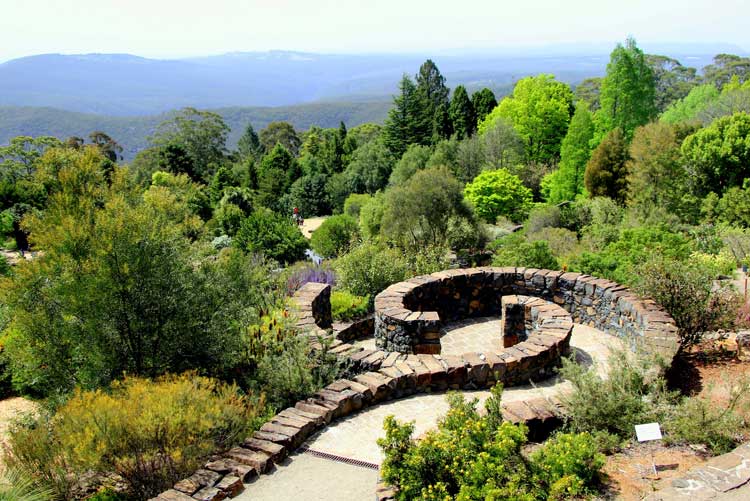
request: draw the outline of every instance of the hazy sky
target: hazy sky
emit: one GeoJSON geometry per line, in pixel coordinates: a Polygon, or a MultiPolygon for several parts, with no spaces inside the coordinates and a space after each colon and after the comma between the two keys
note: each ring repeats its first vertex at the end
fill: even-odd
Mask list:
{"type": "Polygon", "coordinates": [[[616,42],[631,34],[642,44],[652,42],[723,42],[737,44],[750,51],[750,0],[742,0],[344,0],[0,0],[0,61],[21,56],[42,53],[126,52],[146,56],[165,57],[212,54],[226,52],[276,49],[322,52],[413,52],[429,50],[541,45],[560,43],[616,42]]]}

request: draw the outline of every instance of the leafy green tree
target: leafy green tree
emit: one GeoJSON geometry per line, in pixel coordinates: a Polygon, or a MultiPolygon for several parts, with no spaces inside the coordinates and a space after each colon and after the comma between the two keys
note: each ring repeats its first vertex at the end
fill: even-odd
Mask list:
{"type": "Polygon", "coordinates": [[[532,242],[527,241],[520,235],[512,234],[490,244],[494,251],[494,255],[492,261],[493,266],[516,266],[555,270],[561,268],[558,261],[551,250],[547,241],[543,240],[536,240],[532,242]]]}
{"type": "Polygon", "coordinates": [[[223,166],[216,171],[209,184],[208,189],[211,202],[215,205],[222,198],[225,187],[226,188],[239,185],[237,181],[234,177],[231,170],[227,167],[223,166]]]}
{"type": "Polygon", "coordinates": [[[719,54],[714,57],[714,63],[703,68],[704,81],[712,84],[719,89],[723,88],[731,80],[733,76],[737,76],[740,82],[744,82],[750,79],[750,58],[729,54],[719,54]]]}
{"type": "Polygon", "coordinates": [[[344,173],[349,184],[350,192],[359,193],[374,193],[378,190],[385,187],[391,174],[395,162],[393,157],[386,147],[378,142],[370,142],[357,149],[353,154],[353,158],[351,162],[344,173]]]}
{"type": "Polygon", "coordinates": [[[561,142],[566,133],[573,109],[572,104],[573,96],[569,86],[564,83],[556,81],[552,75],[541,74],[533,77],[524,78],[518,81],[511,96],[504,98],[479,126],[479,134],[484,134],[500,119],[508,120],[518,133],[524,143],[526,160],[530,162],[545,163],[554,162],[559,158],[561,142]]]}
{"type": "Polygon", "coordinates": [[[515,221],[520,221],[524,219],[531,207],[533,198],[532,191],[525,187],[519,178],[504,169],[481,172],[472,182],[466,185],[464,192],[466,198],[473,206],[477,215],[488,223],[494,224],[499,216],[503,216],[515,221]]]}
{"type": "Polygon", "coordinates": [[[653,215],[663,214],[662,210],[673,214],[678,213],[686,185],[686,172],[683,167],[679,140],[674,128],[666,123],[654,122],[636,129],[629,151],[630,158],[627,169],[628,173],[628,192],[627,201],[629,206],[633,207],[644,220],[653,215]]]}
{"type": "Polygon", "coordinates": [[[696,186],[697,194],[705,194],[712,190],[720,193],[733,186],[741,186],[744,179],[750,177],[750,115],[743,113],[738,113],[730,116],[720,118],[709,126],[687,137],[682,145],[682,152],[689,169],[689,174],[696,186]]]}
{"type": "Polygon", "coordinates": [[[449,130],[445,115],[449,105],[449,90],[445,84],[445,79],[433,61],[428,59],[421,65],[416,77],[417,92],[422,106],[423,119],[429,129],[429,140],[433,142],[449,137],[449,130]]]}
{"type": "Polygon", "coordinates": [[[328,258],[336,257],[346,251],[349,247],[358,231],[358,223],[356,219],[350,216],[342,214],[343,215],[334,215],[327,219],[312,233],[311,242],[312,249],[321,256],[328,258]]]}
{"type": "Polygon", "coordinates": [[[378,140],[381,136],[383,132],[383,125],[372,123],[364,123],[352,128],[353,129],[348,130],[345,142],[345,147],[350,144],[354,147],[348,152],[350,153],[359,146],[372,141],[378,140]]]}
{"type": "Polygon", "coordinates": [[[400,94],[394,97],[394,106],[389,112],[383,130],[383,142],[394,156],[401,157],[409,145],[416,143],[425,145],[430,144],[431,140],[433,123],[432,119],[434,115],[427,116],[425,111],[426,105],[424,95],[407,75],[404,75],[399,85],[400,94]]]}
{"type": "Polygon", "coordinates": [[[647,63],[651,68],[654,74],[655,80],[655,102],[658,112],[664,112],[670,104],[687,96],[692,89],[698,82],[697,72],[695,68],[683,66],[678,60],[665,56],[647,54],[646,59],[647,63]]]}
{"type": "Polygon", "coordinates": [[[628,38],[625,45],[618,44],[611,54],[606,73],[601,85],[600,100],[601,108],[596,115],[599,137],[603,137],[610,131],[617,128],[621,129],[626,138],[631,138],[636,127],[643,125],[655,118],[657,114],[655,77],[653,69],[649,65],[646,57],[633,38],[628,38]]]}
{"type": "Polygon", "coordinates": [[[248,123],[244,131],[237,144],[237,150],[241,159],[252,158],[256,160],[262,156],[263,152],[263,147],[260,142],[259,136],[255,131],[252,124],[248,123]]]}
{"type": "Polygon", "coordinates": [[[333,263],[339,279],[339,285],[345,290],[358,296],[369,296],[372,303],[376,295],[392,284],[406,279],[409,274],[409,265],[403,251],[372,242],[365,242],[341,256],[333,263]]]}
{"type": "MultiPolygon", "coordinates": [[[[491,132],[482,137],[476,134],[470,138],[458,142],[457,149],[455,156],[455,166],[451,169],[455,177],[463,183],[468,183],[478,175],[488,164],[499,159],[495,156],[491,156],[489,152],[494,151],[496,156],[499,152],[489,148],[485,149],[485,140],[492,140],[493,132],[491,132]]],[[[519,139],[518,144],[519,157],[522,153],[522,146],[519,139]]],[[[510,130],[514,135],[515,133],[511,126],[510,130]]]]}
{"type": "Polygon", "coordinates": [[[275,213],[267,209],[258,209],[243,221],[233,241],[234,245],[242,250],[254,253],[261,253],[281,263],[288,264],[303,259],[305,251],[308,247],[308,243],[298,227],[291,219],[275,213]]]}
{"type": "Polygon", "coordinates": [[[685,97],[672,103],[661,115],[661,121],[671,124],[675,124],[683,122],[697,121],[704,110],[713,102],[719,98],[719,92],[714,85],[708,84],[693,87],[685,97]]]}
{"type": "Polygon", "coordinates": [[[500,168],[511,169],[522,162],[524,158],[524,145],[523,141],[516,130],[508,120],[498,119],[484,133],[481,137],[482,152],[484,157],[484,163],[493,168],[500,168]]]}
{"type": "Polygon", "coordinates": [[[195,165],[186,148],[179,144],[167,144],[157,150],[158,154],[156,166],[158,170],[169,172],[177,175],[184,174],[188,176],[192,179],[199,182],[203,180],[196,170],[195,165]]]}
{"type": "Polygon", "coordinates": [[[157,128],[150,140],[154,145],[163,148],[169,145],[178,145],[183,148],[192,163],[194,174],[193,179],[208,181],[216,168],[225,162],[227,152],[226,143],[229,128],[221,116],[215,113],[206,111],[200,111],[193,108],[184,108],[172,118],[161,123],[157,128]]]}
{"type": "Polygon", "coordinates": [[[591,157],[586,166],[584,177],[584,184],[591,197],[602,196],[609,197],[619,203],[624,203],[627,192],[627,163],[629,159],[628,146],[626,139],[622,130],[618,128],[610,131],[593,152],[591,157]]]}
{"type": "Polygon", "coordinates": [[[464,202],[461,183],[454,178],[447,167],[433,167],[418,172],[402,185],[394,186],[385,192],[385,204],[381,227],[381,234],[404,247],[423,248],[445,244],[451,219],[472,219],[471,209],[464,202]]]}
{"type": "Polygon", "coordinates": [[[328,176],[320,173],[312,173],[304,176],[296,180],[291,186],[289,196],[289,202],[291,206],[299,209],[300,215],[304,218],[326,215],[331,213],[331,207],[329,197],[326,188],[328,181],[328,176]]]}
{"type": "Polygon", "coordinates": [[[708,103],[698,114],[699,121],[704,125],[709,125],[717,119],[723,117],[735,114],[741,112],[750,114],[750,80],[740,83],[739,78],[735,76],[723,88],[718,98],[708,103]]]}
{"type": "Polygon", "coordinates": [[[343,213],[357,219],[359,218],[362,207],[367,204],[371,200],[372,196],[368,194],[352,194],[346,198],[344,205],[344,209],[343,213]]]}
{"type": "Polygon", "coordinates": [[[283,194],[285,194],[293,182],[300,177],[301,173],[298,162],[286,148],[278,142],[270,152],[265,155],[261,161],[258,170],[258,186],[259,202],[263,205],[270,208],[277,207],[279,199],[283,194]]]}
{"type": "Polygon", "coordinates": [[[472,103],[464,86],[460,85],[455,88],[450,104],[449,115],[453,132],[458,139],[463,139],[471,136],[475,130],[476,126],[476,120],[475,111],[472,103]]]}
{"type": "Polygon", "coordinates": [[[600,107],[600,96],[602,81],[603,79],[599,77],[587,78],[585,79],[575,87],[575,98],[577,102],[584,101],[587,105],[592,113],[596,112],[600,107]]]}
{"type": "Polygon", "coordinates": [[[595,132],[594,123],[587,104],[583,101],[579,101],[561,148],[561,159],[558,170],[548,175],[543,183],[546,201],[553,203],[558,203],[571,200],[584,193],[584,174],[591,152],[590,144],[595,132]]]}
{"type": "Polygon", "coordinates": [[[94,131],[89,136],[91,143],[101,150],[105,157],[106,157],[112,162],[117,162],[118,160],[122,160],[122,155],[123,148],[117,142],[104,132],[100,131],[94,131]]]}
{"type": "Polygon", "coordinates": [[[281,145],[295,157],[298,156],[301,145],[301,140],[294,128],[290,123],[282,121],[270,122],[267,127],[260,132],[260,142],[265,152],[269,153],[275,148],[277,144],[281,145]]]}
{"type": "Polygon", "coordinates": [[[485,88],[473,93],[471,99],[476,116],[476,124],[481,123],[484,119],[498,104],[494,93],[488,88],[485,88]]]}
{"type": "Polygon", "coordinates": [[[404,183],[418,171],[425,168],[433,152],[431,147],[417,144],[411,144],[401,158],[396,164],[390,176],[389,184],[394,185],[399,185],[404,183]]]}

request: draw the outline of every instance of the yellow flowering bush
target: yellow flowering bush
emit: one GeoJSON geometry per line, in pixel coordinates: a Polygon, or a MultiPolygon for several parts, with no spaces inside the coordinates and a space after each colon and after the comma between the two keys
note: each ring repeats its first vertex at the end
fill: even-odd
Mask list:
{"type": "Polygon", "coordinates": [[[187,373],[179,376],[168,376],[155,380],[131,377],[114,383],[108,390],[78,391],[52,415],[16,428],[11,432],[8,462],[33,476],[41,483],[53,486],[59,497],[66,497],[73,486],[70,478],[85,472],[107,473],[114,472],[122,476],[129,486],[129,494],[137,499],[148,499],[197,468],[203,458],[218,448],[227,448],[244,438],[255,424],[264,406],[263,400],[254,401],[240,393],[236,386],[222,384],[212,379],[187,373]]]}

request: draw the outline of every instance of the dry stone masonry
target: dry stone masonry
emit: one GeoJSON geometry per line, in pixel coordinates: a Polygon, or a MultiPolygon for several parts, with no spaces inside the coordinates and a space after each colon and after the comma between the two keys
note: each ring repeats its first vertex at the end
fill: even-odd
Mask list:
{"type": "MultiPolygon", "coordinates": [[[[353,377],[336,381],[313,395],[280,412],[237,447],[213,457],[201,469],[150,501],[216,501],[236,496],[251,478],[268,472],[314,433],[331,422],[375,404],[425,391],[489,387],[501,382],[507,386],[545,377],[567,352],[574,320],[621,337],[671,360],[677,349],[677,330],[672,319],[652,301],[640,299],[627,289],[613,282],[575,273],[519,268],[479,268],[441,272],[392,285],[375,299],[374,331],[380,349],[369,350],[347,342],[374,325],[371,318],[353,325],[331,327],[330,285],[307,283],[294,295],[298,331],[314,337],[332,337],[331,350],[351,364],[353,377]],[[495,352],[440,356],[439,334],[442,323],[469,317],[494,315],[503,317],[503,328],[497,339],[503,338],[504,349],[495,352]]],[[[561,402],[553,397],[503,403],[503,416],[507,421],[527,424],[531,440],[542,438],[560,424],[561,402]]],[[[383,501],[395,498],[394,488],[379,484],[374,497],[383,501]]]]}

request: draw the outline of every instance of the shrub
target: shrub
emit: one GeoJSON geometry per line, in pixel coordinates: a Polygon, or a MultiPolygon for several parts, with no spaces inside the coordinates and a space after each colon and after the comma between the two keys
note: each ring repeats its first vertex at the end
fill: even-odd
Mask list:
{"type": "Polygon", "coordinates": [[[672,404],[676,402],[677,396],[667,391],[664,379],[656,374],[660,366],[653,361],[634,357],[626,352],[614,352],[609,359],[609,372],[605,379],[592,368],[586,369],[571,359],[564,359],[560,375],[572,383],[573,390],[562,397],[567,414],[567,426],[573,432],[606,433],[625,439],[632,437],[635,425],[654,421],[663,422],[670,412],[672,404]]]}
{"type": "Polygon", "coordinates": [[[520,179],[505,169],[481,172],[471,183],[465,187],[464,193],[467,199],[474,207],[477,215],[490,224],[494,223],[499,216],[504,216],[516,221],[522,221],[526,216],[532,205],[532,192],[524,186],[520,179]]]}
{"type": "Polygon", "coordinates": [[[532,234],[527,232],[527,240],[531,242],[539,240],[546,241],[553,255],[562,258],[568,258],[578,253],[579,245],[578,239],[575,233],[564,228],[546,227],[532,234]]]}
{"type": "Polygon", "coordinates": [[[365,204],[360,209],[359,223],[363,236],[368,239],[374,239],[379,236],[385,210],[385,197],[381,191],[374,196],[365,204]]]}
{"type": "Polygon", "coordinates": [[[542,240],[538,240],[533,242],[527,242],[522,235],[516,234],[512,234],[508,236],[493,242],[492,246],[495,250],[495,254],[492,262],[494,266],[519,266],[552,270],[559,269],[559,263],[551,251],[546,241],[542,240]]]}
{"type": "Polygon", "coordinates": [[[636,268],[634,275],[634,285],[638,292],[652,298],[666,310],[675,321],[679,330],[680,346],[683,350],[699,342],[706,331],[730,327],[733,322],[739,303],[737,295],[726,285],[714,286],[715,268],[702,266],[699,261],[691,260],[682,261],[660,257],[656,257],[648,262],[636,268]]]}
{"type": "Polygon", "coordinates": [[[368,310],[369,300],[369,296],[356,296],[346,291],[340,291],[336,290],[331,295],[331,303],[332,315],[334,320],[343,321],[349,320],[361,317],[367,314],[368,310]]]}
{"type": "Polygon", "coordinates": [[[77,391],[52,417],[41,418],[31,426],[18,426],[10,432],[8,464],[30,474],[34,480],[56,487],[58,497],[66,497],[71,486],[70,480],[85,472],[116,472],[128,483],[129,495],[140,499],[147,499],[168,488],[175,482],[194,471],[205,457],[217,448],[228,448],[246,436],[263,406],[263,400],[254,402],[239,393],[237,387],[220,384],[213,380],[192,374],[169,376],[153,381],[137,378],[128,378],[114,383],[108,391],[77,391]]]}
{"type": "Polygon", "coordinates": [[[29,477],[17,470],[5,470],[0,475],[0,501],[48,501],[52,499],[52,493],[50,490],[37,487],[29,477]]]}
{"type": "Polygon", "coordinates": [[[5,255],[1,254],[0,255],[0,276],[8,276],[11,272],[11,268],[9,263],[5,255]]]}
{"type": "Polygon", "coordinates": [[[339,277],[341,287],[358,296],[369,296],[371,303],[377,294],[393,283],[401,281],[407,277],[409,270],[409,265],[402,252],[391,248],[371,243],[364,243],[338,258],[334,265],[339,277]]]}
{"type": "Polygon", "coordinates": [[[553,227],[559,227],[561,224],[561,212],[559,206],[553,206],[539,205],[531,210],[524,226],[527,232],[532,233],[540,231],[544,228],[553,227]]]}
{"type": "Polygon", "coordinates": [[[260,209],[255,211],[243,221],[234,241],[234,245],[246,251],[263,254],[282,263],[290,263],[302,259],[308,246],[307,241],[299,229],[290,219],[266,209],[260,209]]]}
{"type": "Polygon", "coordinates": [[[350,245],[358,230],[358,225],[356,219],[347,215],[336,215],[328,218],[312,233],[311,244],[313,250],[324,257],[335,257],[347,249],[350,245]]]}
{"type": "Polygon", "coordinates": [[[555,499],[588,494],[596,487],[604,461],[603,456],[598,453],[595,442],[589,434],[559,434],[526,459],[520,452],[527,439],[527,428],[523,425],[515,425],[503,421],[500,409],[500,389],[495,389],[485,405],[486,415],[481,417],[476,409],[477,400],[466,402],[461,394],[449,393],[447,398],[450,407],[446,415],[440,419],[437,429],[427,432],[418,442],[412,438],[414,427],[413,423],[402,424],[389,415],[383,424],[387,434],[377,442],[385,454],[381,472],[384,480],[398,488],[397,500],[421,499],[426,500],[458,499],[462,500],[501,499],[524,501],[555,499]]]}
{"type": "Polygon", "coordinates": [[[372,198],[372,196],[368,194],[355,194],[348,195],[344,203],[344,214],[345,214],[359,220],[361,208],[365,206],[372,198]]]}

